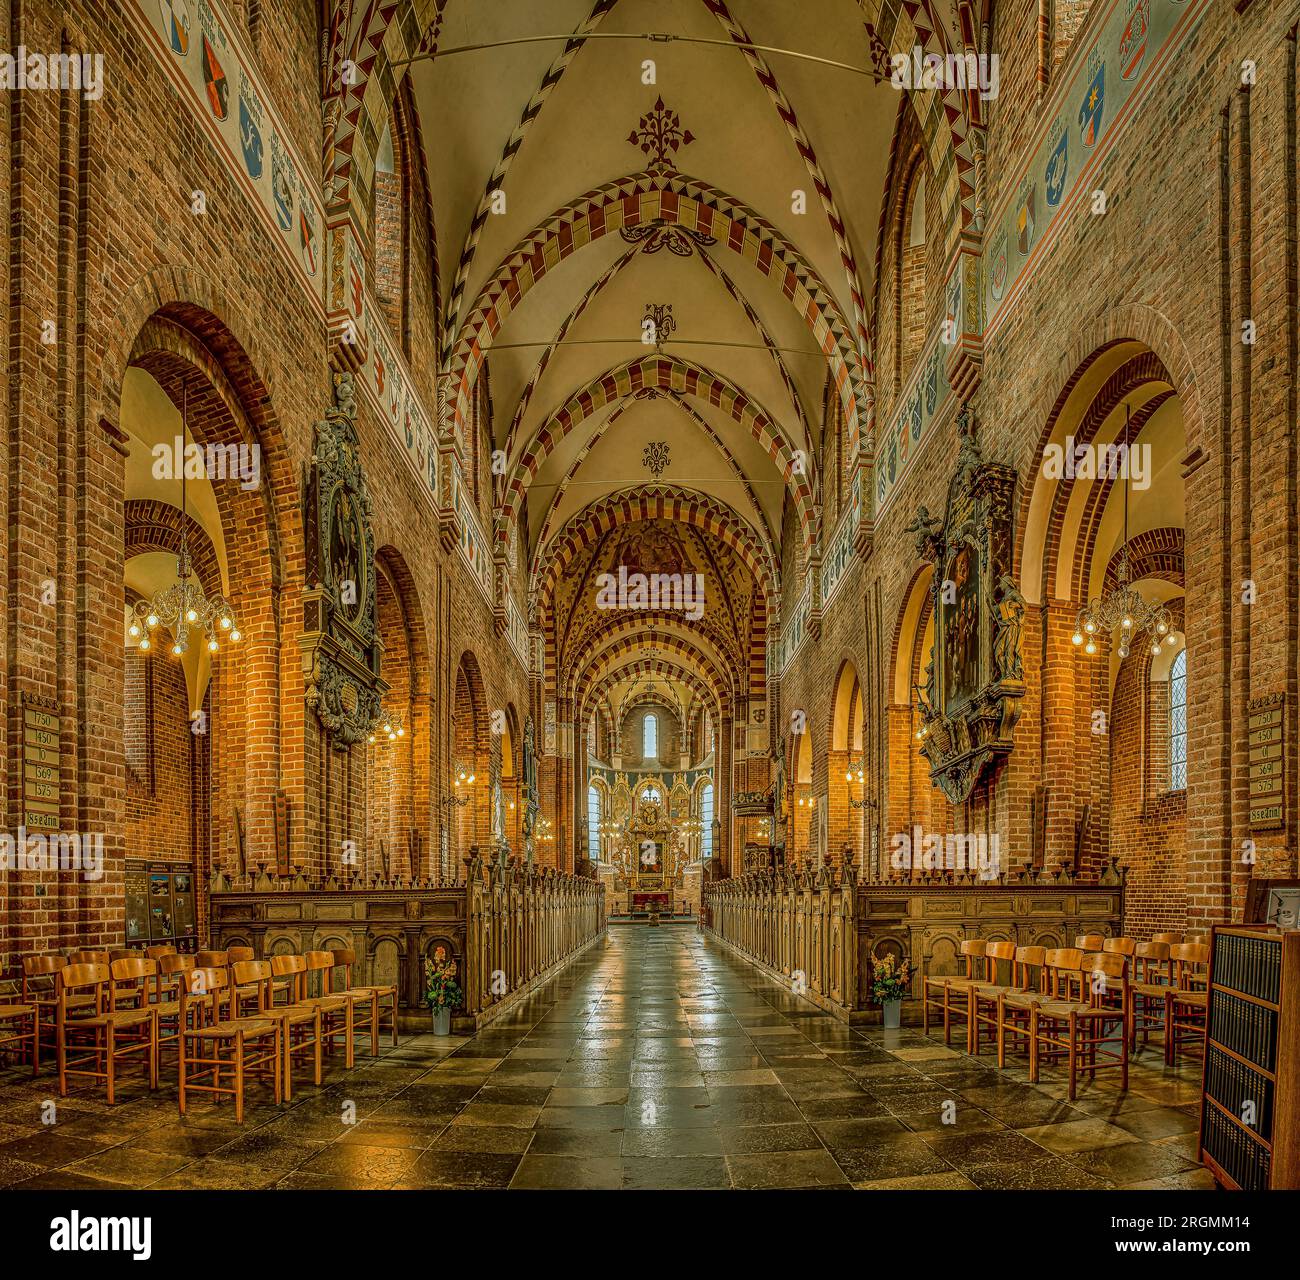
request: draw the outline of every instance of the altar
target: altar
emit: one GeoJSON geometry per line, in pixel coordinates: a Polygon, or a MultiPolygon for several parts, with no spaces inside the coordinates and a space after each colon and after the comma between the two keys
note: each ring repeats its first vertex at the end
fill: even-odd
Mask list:
{"type": "Polygon", "coordinates": [[[617,878],[610,900],[610,913],[636,916],[671,915],[686,908],[678,899],[682,896],[682,853],[675,839],[667,811],[656,801],[643,801],[637,808],[613,857],[617,878]]]}

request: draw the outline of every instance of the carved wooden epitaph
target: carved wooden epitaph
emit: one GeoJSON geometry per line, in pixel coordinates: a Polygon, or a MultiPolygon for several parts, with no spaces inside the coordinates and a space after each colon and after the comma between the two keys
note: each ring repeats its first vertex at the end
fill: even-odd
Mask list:
{"type": "Polygon", "coordinates": [[[913,689],[921,720],[921,751],[928,760],[933,781],[953,804],[965,802],[988,765],[1011,750],[1013,730],[1025,690],[1020,652],[1025,602],[1011,576],[1012,501],[1016,477],[1012,467],[983,461],[968,405],[958,414],[959,452],[942,523],[921,506],[909,531],[917,534],[917,554],[935,565],[930,588],[935,640],[924,683],[913,689]]]}
{"type": "Polygon", "coordinates": [[[381,643],[378,634],[371,501],[360,462],[355,419],[355,399],[351,373],[335,374],[335,404],[316,425],[314,450],[306,487],[308,581],[313,584],[304,594],[304,631],[300,639],[308,704],[314,709],[335,750],[346,750],[363,739],[380,719],[382,698],[388,687],[380,678],[381,643]]]}

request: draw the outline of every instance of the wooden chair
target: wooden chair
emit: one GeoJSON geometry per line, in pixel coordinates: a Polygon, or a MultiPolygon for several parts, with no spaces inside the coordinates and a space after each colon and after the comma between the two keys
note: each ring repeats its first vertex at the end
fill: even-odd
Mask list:
{"type": "Polygon", "coordinates": [[[339,1037],[343,1038],[345,1053],[345,1064],[350,1070],[354,1065],[354,1051],[357,999],[345,992],[333,993],[329,991],[329,975],[334,965],[333,952],[314,950],[306,953],[304,957],[306,968],[303,977],[301,1003],[319,1005],[322,1015],[322,1035],[327,1051],[331,1051],[339,1037]],[[314,996],[307,994],[306,984],[313,973],[320,973],[320,993],[314,996]]]}
{"type": "Polygon", "coordinates": [[[334,990],[334,975],[341,967],[344,976],[341,990],[348,993],[370,993],[373,999],[371,1024],[372,1034],[371,1056],[378,1056],[378,1039],[386,1003],[391,1027],[393,1048],[398,1045],[397,1009],[398,1005],[398,991],[396,985],[353,985],[352,980],[353,969],[356,962],[355,952],[350,949],[333,949],[334,968],[330,973],[330,989],[334,990]]]}
{"type": "Polygon", "coordinates": [[[997,1047],[999,1068],[1004,1068],[1007,1040],[1024,1040],[1026,1053],[1030,1050],[1031,1013],[1042,998],[1047,977],[1046,962],[1047,951],[1043,946],[1031,945],[1016,948],[1013,970],[1013,989],[999,991],[997,999],[997,1047]]]}
{"type": "Polygon", "coordinates": [[[1068,968],[1074,957],[1065,951],[1055,953],[1055,965],[1049,962],[1049,996],[1031,1011],[1031,1035],[1030,1082],[1038,1082],[1041,1062],[1066,1059],[1068,1078],[1068,1097],[1071,1102],[1076,1099],[1078,1075],[1086,1074],[1094,1080],[1098,1070],[1119,1069],[1122,1089],[1126,1089],[1128,1076],[1127,993],[1127,957],[1117,953],[1095,952],[1079,956],[1080,967],[1076,970],[1068,968]]]}
{"type": "Polygon", "coordinates": [[[968,995],[970,1026],[968,1030],[969,1053],[979,1056],[983,1042],[995,1046],[997,1038],[998,1012],[997,1007],[999,994],[1016,989],[1014,967],[1016,944],[1010,941],[987,942],[985,953],[985,980],[973,983],[968,995]],[[1005,974],[1006,982],[998,981],[1005,974]]]}
{"type": "Polygon", "coordinates": [[[1154,942],[1159,942],[1171,945],[1179,944],[1183,942],[1183,937],[1181,933],[1167,932],[1153,934],[1150,940],[1154,942]]]}
{"type": "Polygon", "coordinates": [[[1150,941],[1137,944],[1133,959],[1133,977],[1128,986],[1128,1018],[1130,1053],[1136,1053],[1139,1033],[1145,1048],[1152,1030],[1163,1030],[1165,1022],[1166,996],[1172,984],[1172,969],[1169,957],[1170,945],[1164,942],[1150,941]]]}
{"type": "Polygon", "coordinates": [[[230,946],[226,953],[230,964],[252,961],[255,957],[254,948],[245,946],[230,946]]]}
{"type": "Polygon", "coordinates": [[[177,954],[177,948],[172,944],[159,944],[145,948],[144,954],[149,958],[157,961],[166,955],[173,955],[177,954]]]}
{"type": "Polygon", "coordinates": [[[82,1076],[105,1081],[109,1106],[114,1104],[118,1061],[139,1054],[143,1056],[151,1090],[158,1086],[156,1017],[152,1008],[115,1009],[110,997],[112,974],[108,964],[69,964],[57,974],[56,1043],[60,1095],[66,1097],[69,1076],[82,1076]],[[94,1010],[69,1017],[71,997],[89,992],[94,997],[94,1010]]]}
{"type": "MultiPolygon", "coordinates": [[[[67,961],[63,956],[52,954],[30,954],[22,957],[20,1003],[31,1003],[37,1008],[38,1028],[44,1044],[53,1054],[57,1043],[56,1020],[57,994],[57,974],[66,967],[67,961]]],[[[93,995],[83,994],[69,999],[69,1011],[72,1016],[95,1012],[93,995]]]]}
{"type": "Polygon", "coordinates": [[[205,950],[197,953],[194,958],[195,968],[227,968],[230,962],[228,950],[205,950]]]}
{"type": "Polygon", "coordinates": [[[979,979],[987,946],[984,939],[965,939],[960,942],[959,952],[964,962],[964,975],[946,975],[926,976],[923,985],[923,1033],[929,1035],[929,1014],[931,1008],[941,1009],[945,1044],[951,1044],[951,1025],[954,1018],[965,1020],[968,1049],[971,1036],[970,1004],[970,988],[979,979]]]}
{"type": "Polygon", "coordinates": [[[1073,941],[1073,948],[1083,953],[1101,952],[1107,939],[1102,934],[1085,934],[1076,936],[1073,941]]]}
{"type": "Polygon", "coordinates": [[[111,963],[112,956],[109,950],[73,950],[67,958],[67,964],[98,964],[107,965],[111,963]]]}
{"type": "Polygon", "coordinates": [[[1119,954],[1131,958],[1136,954],[1137,940],[1127,937],[1116,937],[1106,938],[1101,949],[1104,953],[1113,954],[1119,954]]]}
{"type": "Polygon", "coordinates": [[[273,1018],[280,1023],[280,1047],[283,1069],[283,1098],[287,1102],[292,1100],[292,1064],[294,1056],[310,1056],[313,1062],[315,1086],[322,1084],[322,1012],[319,1006],[296,1003],[275,1004],[274,977],[272,962],[250,960],[235,962],[232,966],[232,976],[237,989],[252,985],[258,996],[258,1011],[256,1016],[273,1018]]]}
{"type": "Polygon", "coordinates": [[[35,1003],[15,1001],[7,997],[0,997],[0,1053],[14,1052],[13,1046],[18,1046],[20,1051],[29,1054],[34,1076],[39,1072],[40,1056],[40,1035],[39,1012],[35,1003]],[[31,1046],[25,1050],[21,1049],[25,1045],[31,1046]]]}
{"type": "Polygon", "coordinates": [[[218,1103],[223,1096],[234,1096],[237,1123],[243,1123],[245,1079],[250,1075],[270,1075],[276,1105],[282,1097],[281,1022],[272,1017],[222,1018],[219,1011],[223,1003],[221,995],[231,984],[225,967],[196,967],[182,972],[178,1088],[179,1114],[186,1115],[187,1092],[211,1092],[218,1103]],[[222,1085],[223,1072],[234,1083],[222,1085]],[[212,1083],[201,1083],[209,1076],[212,1083]]]}
{"type": "Polygon", "coordinates": [[[1188,942],[1170,947],[1170,960],[1173,967],[1173,981],[1165,993],[1165,1065],[1176,1066],[1181,1051],[1203,1058],[1207,1025],[1208,991],[1205,986],[1210,956],[1209,944],[1188,942]]]}

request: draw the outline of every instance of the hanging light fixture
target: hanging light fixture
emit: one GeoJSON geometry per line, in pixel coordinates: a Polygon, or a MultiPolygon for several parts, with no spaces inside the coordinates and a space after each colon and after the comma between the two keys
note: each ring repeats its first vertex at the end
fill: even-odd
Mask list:
{"type": "Polygon", "coordinates": [[[399,716],[384,710],[381,706],[381,712],[378,722],[368,735],[368,742],[373,745],[379,742],[394,742],[405,737],[406,730],[399,716]]]}
{"type": "Polygon", "coordinates": [[[1129,488],[1127,466],[1131,445],[1129,438],[1131,413],[1126,402],[1124,437],[1124,468],[1123,540],[1116,567],[1116,586],[1090,601],[1079,613],[1071,642],[1091,657],[1099,651],[1098,637],[1119,631],[1117,654],[1121,659],[1128,658],[1134,640],[1142,638],[1152,654],[1158,654],[1164,644],[1173,645],[1176,641],[1173,619],[1160,601],[1148,602],[1132,585],[1129,543],[1129,488]]]}
{"type": "Polygon", "coordinates": [[[231,603],[219,593],[208,597],[199,581],[193,577],[188,546],[188,523],[185,453],[187,442],[187,384],[182,382],[182,430],[181,469],[182,497],[180,536],[176,581],[148,601],[138,601],[133,608],[135,616],[128,629],[129,638],[138,641],[139,650],[147,652],[153,648],[155,631],[161,625],[172,632],[171,654],[179,659],[187,652],[192,637],[197,638],[213,657],[219,651],[223,638],[237,644],[242,638],[231,603]]]}

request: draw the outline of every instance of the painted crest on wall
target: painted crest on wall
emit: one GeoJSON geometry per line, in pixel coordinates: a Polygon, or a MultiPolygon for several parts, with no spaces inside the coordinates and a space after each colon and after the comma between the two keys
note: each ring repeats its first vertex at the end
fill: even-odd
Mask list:
{"type": "Polygon", "coordinates": [[[315,444],[308,482],[307,515],[308,581],[314,584],[304,593],[304,633],[301,639],[307,699],[337,750],[346,750],[364,738],[378,721],[386,685],[380,678],[380,646],[378,638],[372,506],[361,465],[355,422],[355,399],[351,373],[335,376],[335,404],[316,425],[315,444]]]}
{"type": "Polygon", "coordinates": [[[958,460],[942,522],[921,506],[909,531],[917,535],[917,556],[935,565],[930,591],[935,636],[924,682],[913,689],[921,721],[921,750],[928,760],[934,782],[954,804],[964,802],[987,767],[1011,750],[1011,736],[1025,689],[1020,655],[1025,602],[1009,573],[1015,472],[1008,466],[983,462],[969,409],[964,405],[958,417],[960,440],[958,460]]]}

